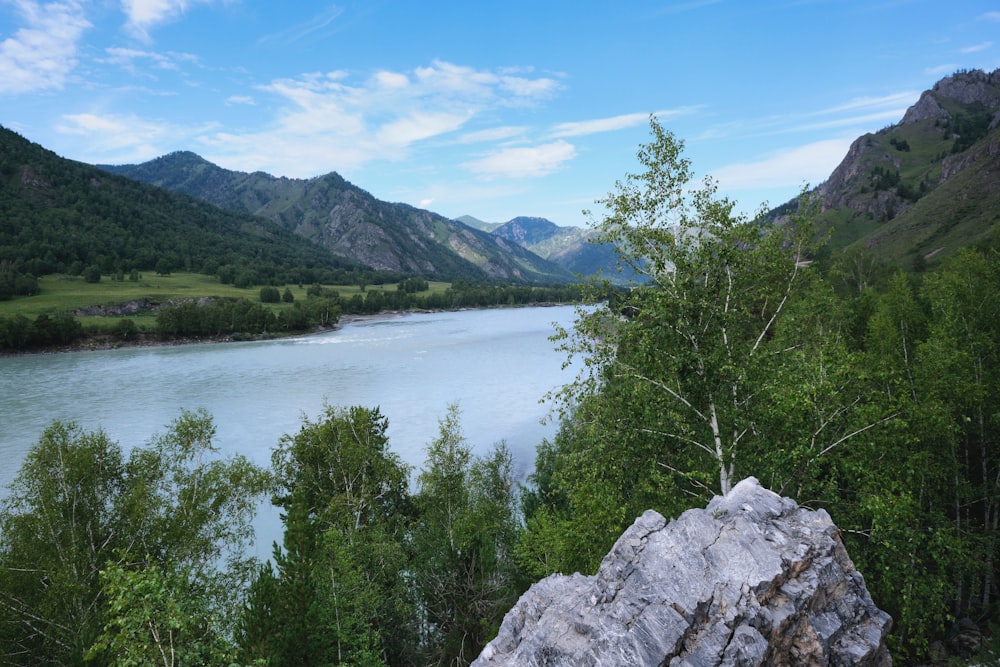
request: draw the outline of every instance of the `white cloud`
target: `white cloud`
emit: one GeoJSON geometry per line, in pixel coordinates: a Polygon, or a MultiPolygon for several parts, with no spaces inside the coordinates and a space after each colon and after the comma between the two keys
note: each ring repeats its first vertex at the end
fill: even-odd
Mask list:
{"type": "Polygon", "coordinates": [[[747,137],[756,137],[780,135],[838,128],[852,128],[864,131],[877,129],[879,125],[896,122],[905,114],[907,108],[919,99],[919,91],[904,91],[883,96],[854,98],[842,104],[813,111],[794,113],[751,120],[716,124],[707,128],[697,136],[698,140],[718,140],[734,136],[747,137]]]}
{"type": "Polygon", "coordinates": [[[172,20],[181,15],[194,5],[210,3],[214,0],[121,0],[122,9],[126,16],[126,26],[135,36],[148,38],[148,30],[159,24],[172,20]]]}
{"type": "Polygon", "coordinates": [[[24,25],[5,38],[0,44],[0,94],[10,93],[14,94],[61,88],[77,63],[77,46],[83,34],[91,25],[86,19],[82,5],[75,1],[41,3],[30,0],[13,0],[12,4],[24,25]]]}
{"type": "Polygon", "coordinates": [[[374,76],[374,81],[379,85],[385,88],[397,89],[406,87],[409,83],[409,78],[404,74],[395,72],[381,71],[374,76]]]}
{"type": "Polygon", "coordinates": [[[258,102],[251,96],[235,95],[227,98],[225,102],[228,105],[242,105],[255,106],[258,102]]]}
{"type": "Polygon", "coordinates": [[[461,166],[483,177],[490,178],[500,176],[512,178],[539,177],[551,173],[576,156],[576,150],[573,145],[563,140],[532,147],[505,148],[479,159],[463,163],[461,166]]]}
{"type": "Polygon", "coordinates": [[[895,110],[901,107],[905,108],[914,102],[920,96],[918,91],[904,91],[877,97],[866,97],[854,98],[843,104],[814,112],[810,115],[830,115],[845,112],[865,111],[873,109],[884,109],[895,110]]]}
{"type": "Polygon", "coordinates": [[[502,126],[466,133],[459,138],[459,142],[465,144],[473,143],[502,141],[522,136],[526,133],[527,128],[520,126],[502,126]]]}
{"type": "Polygon", "coordinates": [[[651,116],[655,116],[661,121],[670,118],[689,114],[697,111],[698,107],[682,107],[677,109],[656,111],[652,113],[644,112],[625,114],[611,117],[581,121],[560,123],[554,126],[548,135],[554,138],[591,135],[592,134],[614,131],[647,124],[651,116]]]}
{"type": "Polygon", "coordinates": [[[1000,11],[991,11],[983,14],[978,17],[978,19],[991,21],[1000,22],[1000,11]]]}
{"type": "Polygon", "coordinates": [[[944,64],[932,67],[925,68],[924,73],[930,76],[938,76],[951,74],[958,69],[958,65],[951,63],[947,64],[944,64]]]}
{"type": "Polygon", "coordinates": [[[800,186],[806,183],[817,184],[825,180],[841,161],[848,151],[852,140],[848,138],[835,138],[811,143],[801,146],[779,151],[755,162],[736,163],[724,166],[713,171],[712,175],[718,182],[721,190],[773,188],[778,187],[800,186]]]}
{"type": "Polygon", "coordinates": [[[271,42],[277,42],[285,44],[289,44],[309,38],[320,37],[326,33],[329,26],[345,11],[336,5],[330,5],[318,14],[308,20],[277,33],[264,36],[258,40],[257,44],[265,44],[271,42]]]}
{"type": "Polygon", "coordinates": [[[86,151],[86,161],[93,163],[125,163],[146,161],[174,150],[190,146],[194,138],[211,130],[211,126],[186,126],[153,121],[133,115],[101,115],[93,113],[64,114],[55,127],[56,131],[69,137],[81,137],[85,139],[86,151]]]}
{"type": "Polygon", "coordinates": [[[649,113],[633,113],[613,117],[584,121],[559,123],[553,128],[549,135],[555,138],[580,136],[623,129],[646,123],[649,119],[649,113]]]}
{"type": "MultiPolygon", "coordinates": [[[[362,81],[342,71],[303,74],[295,78],[275,80],[257,89],[277,100],[281,109],[270,128],[250,133],[227,132],[200,137],[200,141],[212,151],[208,158],[242,170],[260,169],[283,175],[306,177],[335,170],[350,171],[374,160],[403,160],[417,143],[453,135],[493,110],[543,98],[551,88],[548,84],[512,88],[507,74],[435,61],[431,65],[404,72],[380,70],[362,81]]],[[[449,140],[461,143],[509,138],[522,131],[508,128],[486,128],[449,140]]]]}
{"type": "Polygon", "coordinates": [[[987,50],[993,46],[993,41],[988,41],[982,43],[962,48],[960,52],[964,54],[968,54],[975,53],[987,50]]]}
{"type": "Polygon", "coordinates": [[[173,52],[160,53],[121,47],[110,47],[105,50],[107,57],[100,61],[121,66],[131,71],[135,71],[135,61],[147,61],[153,63],[157,68],[165,70],[179,70],[181,63],[198,63],[198,57],[193,54],[173,52]]]}
{"type": "Polygon", "coordinates": [[[416,142],[459,129],[468,119],[471,114],[455,114],[441,111],[429,113],[415,112],[384,125],[376,132],[376,139],[380,144],[404,147],[416,142]]]}

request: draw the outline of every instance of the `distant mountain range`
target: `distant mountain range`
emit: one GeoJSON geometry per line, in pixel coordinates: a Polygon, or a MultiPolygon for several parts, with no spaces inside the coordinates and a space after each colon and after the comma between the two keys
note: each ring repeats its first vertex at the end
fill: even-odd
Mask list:
{"type": "MultiPolygon", "coordinates": [[[[594,231],[560,226],[542,217],[518,217],[503,223],[487,223],[467,215],[457,221],[408,205],[381,201],[334,173],[310,179],[294,179],[225,170],[190,152],[177,152],[142,164],[94,167],[60,157],[6,129],[0,129],[0,268],[10,275],[50,273],[93,264],[104,270],[150,269],[157,263],[204,272],[243,270],[255,282],[333,272],[341,278],[376,271],[444,280],[467,279],[541,283],[563,282],[599,272],[616,278],[614,248],[592,242],[594,231]]],[[[1000,72],[959,71],[926,90],[898,123],[858,138],[829,178],[812,191],[821,204],[820,227],[829,234],[831,252],[851,248],[867,249],[886,263],[910,269],[925,269],[965,246],[996,237],[996,223],[1000,218],[1000,72]]],[[[798,204],[792,201],[769,212],[768,220],[778,223],[798,204]]]]}
{"type": "Polygon", "coordinates": [[[442,280],[464,279],[527,282],[566,282],[576,279],[569,271],[530,252],[521,245],[433,213],[404,204],[383,202],[334,173],[309,179],[280,178],[262,172],[246,173],[223,169],[190,152],[176,152],[139,165],[99,166],[104,170],[146,183],[202,199],[223,209],[264,217],[340,256],[352,259],[372,268],[442,280]]]}
{"type": "Polygon", "coordinates": [[[617,255],[613,245],[596,242],[596,230],[567,226],[559,226],[546,218],[522,216],[516,217],[504,223],[489,223],[467,215],[457,219],[468,225],[491,233],[523,246],[534,253],[578,275],[585,276],[599,275],[615,282],[622,282],[635,276],[627,273],[619,274],[617,268],[617,255]]]}

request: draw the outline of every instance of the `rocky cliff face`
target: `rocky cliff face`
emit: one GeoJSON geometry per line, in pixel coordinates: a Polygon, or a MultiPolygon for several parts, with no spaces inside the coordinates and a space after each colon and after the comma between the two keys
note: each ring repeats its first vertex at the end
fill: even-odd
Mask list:
{"type": "Polygon", "coordinates": [[[669,523],[655,511],[647,511],[622,535],[593,577],[553,575],[533,585],[506,615],[498,635],[472,665],[479,667],[502,665],[673,665],[796,665],[892,665],[884,641],[892,620],[875,606],[838,535],[837,528],[824,510],[810,511],[761,487],[752,477],[738,484],[727,496],[714,498],[705,510],[690,510],[669,523]]]}
{"type": "MultiPolygon", "coordinates": [[[[897,184],[881,189],[872,174],[874,167],[882,168],[886,173],[901,172],[909,179],[922,181],[925,189],[931,189],[971,165],[972,160],[964,147],[953,155],[949,154],[956,138],[976,133],[978,123],[968,123],[970,115],[985,114],[990,129],[1000,125],[1000,70],[989,72],[970,70],[956,73],[937,82],[932,89],[924,92],[899,123],[860,137],[853,142],[846,156],[826,181],[817,188],[823,210],[844,209],[874,218],[892,218],[911,206],[915,200],[915,196],[905,196],[897,184]],[[906,150],[899,149],[900,145],[891,141],[908,138],[915,146],[923,149],[923,157],[918,150],[911,154],[908,141],[906,150]],[[934,137],[939,137],[943,148],[939,153],[932,144],[934,137]]],[[[914,183],[911,189],[916,189],[920,183],[914,183]]]]}

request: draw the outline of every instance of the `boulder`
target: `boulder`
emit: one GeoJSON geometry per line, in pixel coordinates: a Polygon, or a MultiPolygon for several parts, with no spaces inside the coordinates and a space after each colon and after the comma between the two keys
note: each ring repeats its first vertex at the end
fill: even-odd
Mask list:
{"type": "Polygon", "coordinates": [[[669,523],[656,511],[647,511],[621,536],[594,576],[555,574],[533,585],[507,614],[498,633],[473,664],[477,667],[547,665],[646,665],[650,666],[769,665],[892,665],[885,641],[892,619],[875,606],[840,539],[838,530],[825,510],[809,510],[760,486],[757,480],[748,477],[723,497],[715,497],[705,509],[689,510],[669,523]]]}

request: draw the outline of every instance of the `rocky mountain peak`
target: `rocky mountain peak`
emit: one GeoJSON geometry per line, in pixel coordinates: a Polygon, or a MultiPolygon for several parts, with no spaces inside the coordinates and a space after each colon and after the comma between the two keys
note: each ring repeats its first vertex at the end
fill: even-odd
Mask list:
{"type": "Polygon", "coordinates": [[[689,510],[670,523],[653,510],[647,511],[621,536],[594,576],[555,574],[533,585],[507,614],[496,638],[485,648],[473,666],[516,665],[705,665],[892,665],[885,641],[892,619],[874,604],[840,539],[838,530],[825,510],[808,510],[762,487],[756,480],[748,477],[725,496],[713,499],[705,509],[689,510]]]}
{"type": "Polygon", "coordinates": [[[990,73],[979,70],[962,71],[938,81],[932,89],[923,93],[916,104],[909,108],[899,125],[906,125],[928,120],[934,121],[948,118],[951,114],[942,106],[942,102],[951,102],[966,106],[978,104],[987,109],[996,110],[1000,109],[1000,68],[990,73]]]}

